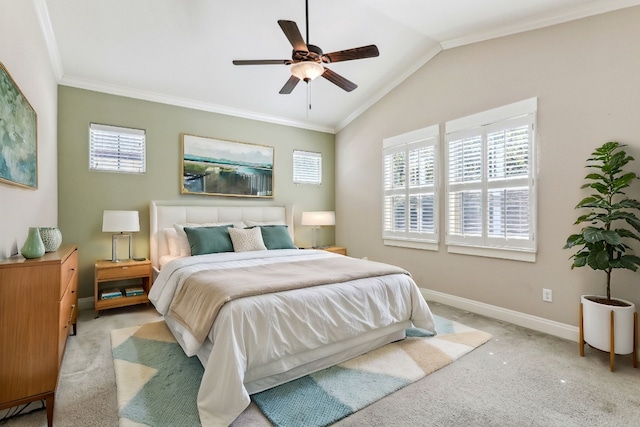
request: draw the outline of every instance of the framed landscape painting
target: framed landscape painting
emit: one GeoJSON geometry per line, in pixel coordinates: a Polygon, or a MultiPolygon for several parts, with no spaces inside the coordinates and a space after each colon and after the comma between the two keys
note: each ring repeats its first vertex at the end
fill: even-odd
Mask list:
{"type": "Polygon", "coordinates": [[[273,198],[273,178],[274,148],[262,145],[229,141],[183,134],[182,139],[182,178],[181,193],[192,194],[246,197],[273,198]]]}
{"type": "Polygon", "coordinates": [[[0,182],[2,182],[33,189],[37,189],[37,118],[36,113],[11,77],[4,65],[0,62],[0,182]]]}

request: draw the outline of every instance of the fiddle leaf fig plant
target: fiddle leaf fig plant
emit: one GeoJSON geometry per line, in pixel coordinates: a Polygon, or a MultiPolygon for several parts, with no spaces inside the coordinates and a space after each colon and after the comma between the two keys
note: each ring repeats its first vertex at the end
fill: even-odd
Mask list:
{"type": "Polygon", "coordinates": [[[635,215],[640,209],[640,202],[627,197],[624,191],[638,177],[635,172],[624,171],[625,166],[635,159],[623,150],[626,145],[615,142],[607,142],[594,151],[587,161],[587,168],[595,170],[584,178],[588,181],[580,188],[589,188],[595,191],[576,205],[575,209],[587,209],[588,212],[578,217],[574,224],[585,224],[580,232],[569,236],[564,247],[566,249],[578,247],[578,251],[569,258],[573,260],[571,268],[587,266],[594,270],[600,270],[606,273],[606,304],[613,304],[611,297],[611,274],[614,269],[628,269],[636,272],[640,263],[640,257],[630,254],[633,250],[625,243],[633,239],[640,241],[640,219],[635,215]]]}

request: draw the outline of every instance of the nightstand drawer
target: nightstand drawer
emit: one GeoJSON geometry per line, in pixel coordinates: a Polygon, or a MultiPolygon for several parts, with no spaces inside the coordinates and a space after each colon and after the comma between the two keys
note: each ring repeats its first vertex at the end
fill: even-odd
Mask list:
{"type": "Polygon", "coordinates": [[[334,246],[328,246],[330,247],[326,247],[320,248],[323,250],[334,253],[347,256],[347,252],[346,248],[342,247],[334,246]]]}
{"type": "Polygon", "coordinates": [[[132,278],[146,276],[150,275],[150,263],[145,265],[134,265],[130,266],[124,265],[105,268],[101,268],[96,271],[97,276],[97,280],[101,281],[110,280],[117,280],[125,278],[132,278]]]}

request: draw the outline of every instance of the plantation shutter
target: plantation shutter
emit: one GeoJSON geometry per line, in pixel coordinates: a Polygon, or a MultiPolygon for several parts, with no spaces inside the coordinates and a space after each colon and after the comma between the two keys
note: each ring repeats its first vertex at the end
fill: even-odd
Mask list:
{"type": "Polygon", "coordinates": [[[483,171],[482,152],[482,135],[476,131],[452,135],[449,144],[448,169],[448,180],[449,198],[448,203],[449,235],[462,237],[469,241],[479,242],[477,238],[482,236],[482,219],[483,215],[482,196],[482,175],[483,171]]]}
{"type": "Polygon", "coordinates": [[[297,150],[294,150],[293,155],[293,182],[296,184],[313,184],[318,185],[322,184],[322,153],[297,150]]]}
{"type": "Polygon", "coordinates": [[[534,235],[535,225],[535,196],[533,175],[533,136],[536,103],[534,99],[487,112],[486,117],[481,114],[455,121],[445,136],[446,150],[446,186],[447,244],[524,251],[535,251],[534,235]],[[508,114],[515,109],[518,114],[510,118],[497,118],[501,114],[508,114]],[[488,124],[480,124],[482,119],[488,124]]]}
{"type": "Polygon", "coordinates": [[[119,127],[90,123],[90,170],[115,172],[146,173],[146,138],[144,130],[119,127]]]}
{"type": "Polygon", "coordinates": [[[507,239],[531,239],[529,179],[530,174],[529,165],[529,154],[532,128],[526,117],[515,120],[506,121],[499,125],[489,126],[487,130],[488,199],[487,208],[487,230],[489,238],[507,239]]]}
{"type": "Polygon", "coordinates": [[[417,242],[438,242],[438,230],[437,163],[437,145],[438,125],[384,140],[383,148],[383,238],[397,240],[417,242]]]}

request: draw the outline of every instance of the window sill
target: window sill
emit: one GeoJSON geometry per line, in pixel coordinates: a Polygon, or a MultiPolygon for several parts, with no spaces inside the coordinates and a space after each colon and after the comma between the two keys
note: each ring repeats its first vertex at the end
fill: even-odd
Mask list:
{"type": "Polygon", "coordinates": [[[447,249],[448,253],[487,257],[527,262],[536,262],[536,253],[522,250],[513,250],[485,247],[479,247],[455,245],[447,245],[447,249]]]}
{"type": "Polygon", "coordinates": [[[384,245],[387,246],[401,247],[408,248],[425,250],[438,251],[439,247],[438,243],[434,242],[428,242],[405,240],[391,239],[385,238],[387,239],[383,239],[384,245]]]}

